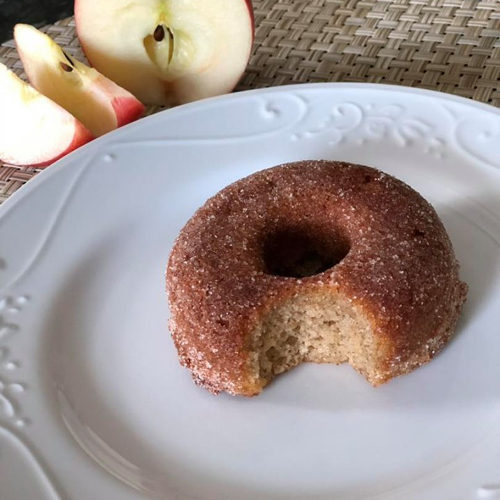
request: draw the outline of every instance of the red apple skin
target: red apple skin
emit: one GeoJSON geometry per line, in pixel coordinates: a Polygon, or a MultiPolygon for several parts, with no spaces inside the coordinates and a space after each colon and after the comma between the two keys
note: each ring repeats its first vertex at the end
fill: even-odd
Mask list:
{"type": "Polygon", "coordinates": [[[49,160],[34,164],[15,164],[21,166],[29,166],[35,168],[42,169],[52,164],[81,146],[91,141],[95,138],[81,123],[77,123],[75,129],[75,134],[71,142],[66,149],[59,154],[55,157],[49,160]]]}
{"type": "Polygon", "coordinates": [[[134,98],[121,97],[113,99],[112,104],[113,109],[116,115],[117,123],[117,127],[127,124],[136,120],[140,118],[143,114],[145,110],[145,106],[141,102],[134,98]]]}
{"type": "MultiPolygon", "coordinates": [[[[255,39],[255,20],[254,11],[253,7],[252,0],[245,0],[249,11],[251,21],[252,33],[252,44],[255,39]]],[[[75,7],[76,9],[76,4],[79,0],[75,0],[75,7]]]]}
{"type": "Polygon", "coordinates": [[[125,91],[115,83],[103,75],[99,75],[95,82],[99,84],[98,87],[103,93],[110,100],[112,108],[115,114],[117,128],[137,120],[144,114],[145,106],[128,91],[126,96],[112,97],[119,91],[125,91]]]}

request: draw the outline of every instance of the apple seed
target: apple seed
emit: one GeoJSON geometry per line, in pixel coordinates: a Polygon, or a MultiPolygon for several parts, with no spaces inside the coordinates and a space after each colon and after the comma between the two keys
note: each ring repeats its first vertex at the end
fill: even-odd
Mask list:
{"type": "Polygon", "coordinates": [[[158,25],[155,29],[153,35],[155,41],[159,42],[163,40],[165,36],[165,31],[162,25],[158,25]]]}
{"type": "Polygon", "coordinates": [[[70,65],[74,68],[74,64],[70,57],[68,55],[63,49],[62,52],[64,56],[70,65]]]}
{"type": "Polygon", "coordinates": [[[63,62],[60,62],[60,67],[66,72],[71,72],[73,71],[73,67],[63,62]]]}

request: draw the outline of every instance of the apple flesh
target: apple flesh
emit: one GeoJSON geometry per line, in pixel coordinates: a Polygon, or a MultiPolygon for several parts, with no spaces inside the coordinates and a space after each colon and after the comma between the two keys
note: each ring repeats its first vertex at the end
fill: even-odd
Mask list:
{"type": "Polygon", "coordinates": [[[14,37],[18,51],[30,83],[39,91],[63,107],[83,123],[95,136],[99,136],[116,128],[139,118],[144,113],[144,105],[129,92],[119,86],[95,70],[78,61],[64,52],[61,47],[48,36],[35,28],[25,24],[17,24],[14,29],[14,37]]]}
{"type": "Polygon", "coordinates": [[[87,57],[93,66],[146,103],[165,105],[179,104],[229,92],[235,87],[246,67],[251,51],[254,30],[252,6],[250,0],[127,0],[107,0],[103,3],[92,0],[75,0],[75,19],[78,36],[87,57]]]}
{"type": "Polygon", "coordinates": [[[41,94],[10,71],[4,65],[0,63],[0,158],[3,162],[14,165],[32,166],[41,167],[46,166],[94,138],[92,134],[74,117],[60,106],[41,94]]]}

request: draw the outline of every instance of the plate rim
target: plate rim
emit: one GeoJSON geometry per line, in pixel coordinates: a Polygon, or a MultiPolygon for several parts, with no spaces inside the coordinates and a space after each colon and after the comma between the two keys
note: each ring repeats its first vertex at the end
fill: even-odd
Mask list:
{"type": "Polygon", "coordinates": [[[207,98],[177,106],[160,111],[118,128],[91,141],[53,163],[31,178],[4,201],[0,206],[0,222],[13,207],[30,192],[51,176],[54,175],[73,161],[92,153],[92,150],[118,137],[124,133],[144,126],[145,121],[151,122],[157,120],[162,120],[165,115],[180,114],[197,107],[202,107],[214,103],[239,99],[247,96],[261,93],[290,92],[300,89],[304,90],[315,89],[334,90],[338,89],[367,90],[413,94],[424,97],[440,99],[458,103],[476,109],[495,114],[500,117],[500,109],[492,105],[449,93],[433,90],[399,85],[362,82],[317,82],[319,83],[292,84],[239,91],[207,98]]]}

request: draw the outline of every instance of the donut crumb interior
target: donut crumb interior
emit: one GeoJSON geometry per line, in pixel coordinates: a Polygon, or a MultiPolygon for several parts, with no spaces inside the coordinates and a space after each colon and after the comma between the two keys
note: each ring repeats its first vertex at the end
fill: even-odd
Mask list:
{"type": "Polygon", "coordinates": [[[368,319],[360,313],[341,295],[329,293],[311,293],[294,297],[268,313],[253,332],[252,361],[254,378],[257,384],[265,386],[277,375],[286,371],[303,362],[330,363],[339,364],[348,362],[357,370],[365,375],[372,384],[377,385],[378,374],[377,369],[378,350],[368,319]]]}

